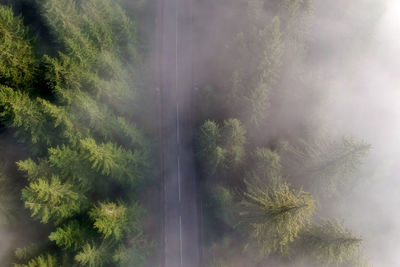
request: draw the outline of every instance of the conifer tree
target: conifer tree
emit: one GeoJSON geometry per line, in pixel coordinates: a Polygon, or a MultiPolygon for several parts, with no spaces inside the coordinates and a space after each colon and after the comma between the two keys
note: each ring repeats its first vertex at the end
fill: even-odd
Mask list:
{"type": "Polygon", "coordinates": [[[40,178],[35,181],[30,183],[22,192],[22,198],[25,202],[25,206],[29,209],[34,217],[38,218],[41,222],[46,223],[51,219],[55,220],[55,222],[60,222],[64,219],[68,218],[79,212],[81,208],[83,197],[77,192],[75,192],[72,185],[68,183],[62,183],[58,177],[54,176],[49,180],[40,178]]]}
{"type": "Polygon", "coordinates": [[[8,127],[12,127],[17,129],[16,133],[20,140],[32,145],[33,152],[42,152],[49,146],[55,145],[61,142],[76,143],[80,135],[73,126],[66,114],[64,109],[56,106],[43,99],[38,98],[35,100],[30,99],[28,94],[0,85],[0,108],[1,106],[0,118],[8,127]]]}
{"type": "Polygon", "coordinates": [[[53,232],[49,236],[49,240],[53,241],[60,247],[68,249],[69,248],[76,250],[84,245],[84,242],[88,235],[88,229],[86,229],[86,226],[82,225],[76,220],[72,220],[63,225],[59,227],[53,232]]]}
{"type": "Polygon", "coordinates": [[[124,205],[120,204],[112,203],[100,203],[96,206],[89,212],[90,217],[94,222],[94,227],[106,238],[110,237],[116,240],[120,240],[122,236],[127,230],[128,224],[128,220],[127,209],[124,205]]]}
{"type": "Polygon", "coordinates": [[[237,169],[244,159],[245,155],[244,147],[246,140],[246,131],[239,120],[235,119],[229,119],[224,121],[221,128],[216,122],[211,121],[207,121],[201,126],[200,131],[197,137],[197,144],[199,152],[198,153],[199,159],[204,160],[205,164],[206,172],[214,175],[217,171],[220,174],[226,172],[231,169],[237,169]]]}
{"type": "Polygon", "coordinates": [[[199,132],[197,137],[198,155],[198,159],[204,163],[204,168],[205,172],[211,174],[215,173],[218,165],[223,161],[224,157],[223,153],[221,148],[219,148],[219,144],[220,130],[218,125],[215,121],[208,120],[200,127],[199,132]]]}
{"type": "Polygon", "coordinates": [[[81,141],[83,152],[92,165],[92,168],[103,175],[109,175],[118,181],[132,185],[142,180],[143,171],[146,169],[147,163],[143,154],[139,151],[128,151],[110,142],[97,144],[95,140],[90,138],[88,138],[81,141]]]}
{"type": "Polygon", "coordinates": [[[258,181],[262,183],[266,183],[273,186],[278,184],[282,182],[282,170],[281,161],[280,157],[278,153],[269,149],[263,148],[257,148],[252,157],[252,162],[254,164],[250,167],[247,175],[248,179],[255,183],[258,181]]]}
{"type": "Polygon", "coordinates": [[[246,131],[238,119],[229,119],[224,121],[223,126],[221,130],[221,134],[220,139],[221,146],[224,150],[225,163],[224,164],[226,169],[232,169],[230,168],[236,169],[243,160],[245,155],[244,145],[246,141],[245,134],[246,136],[246,131]]]}
{"type": "Polygon", "coordinates": [[[55,256],[54,256],[50,254],[45,254],[47,255],[41,255],[31,260],[26,264],[14,264],[14,267],[58,267],[60,266],[55,256]]]}
{"type": "Polygon", "coordinates": [[[1,5],[0,10],[0,84],[20,89],[28,90],[31,85],[37,63],[34,57],[33,48],[33,39],[27,27],[23,23],[22,17],[18,16],[14,16],[13,10],[9,7],[1,5]]]}
{"type": "Polygon", "coordinates": [[[282,58],[284,50],[280,21],[279,17],[275,17],[272,21],[266,21],[262,19],[263,7],[262,1],[249,1],[247,13],[248,13],[247,24],[242,31],[238,33],[234,39],[228,46],[226,53],[229,55],[228,60],[233,62],[229,64],[229,78],[228,82],[225,86],[228,90],[229,101],[231,106],[236,108],[230,112],[236,112],[243,116],[243,121],[250,122],[251,127],[258,127],[264,122],[267,117],[270,104],[270,97],[271,91],[278,81],[281,75],[282,58]]]}
{"type": "Polygon", "coordinates": [[[81,251],[75,256],[75,260],[82,266],[97,267],[106,266],[108,259],[107,255],[105,254],[106,250],[104,246],[97,246],[88,243],[83,246],[81,251]]]}
{"type": "Polygon", "coordinates": [[[240,225],[246,229],[250,238],[250,242],[254,241],[259,251],[260,258],[275,252],[287,253],[288,247],[310,223],[314,210],[314,201],[310,195],[301,190],[297,190],[290,189],[287,183],[280,184],[275,187],[258,182],[246,181],[247,189],[240,204],[238,214],[240,217],[240,225]]]}

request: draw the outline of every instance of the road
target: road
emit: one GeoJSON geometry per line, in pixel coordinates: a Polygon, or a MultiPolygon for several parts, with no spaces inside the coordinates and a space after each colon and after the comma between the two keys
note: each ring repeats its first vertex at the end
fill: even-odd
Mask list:
{"type": "Polygon", "coordinates": [[[164,191],[164,225],[163,229],[164,237],[164,267],[199,267],[199,236],[196,176],[194,162],[193,140],[192,97],[193,80],[192,75],[192,0],[159,0],[158,27],[159,57],[159,85],[161,93],[161,120],[162,152],[164,191]]]}

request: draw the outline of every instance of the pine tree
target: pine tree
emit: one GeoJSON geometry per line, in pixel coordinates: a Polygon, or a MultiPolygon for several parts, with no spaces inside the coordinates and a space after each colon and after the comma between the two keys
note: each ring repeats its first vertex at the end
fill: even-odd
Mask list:
{"type": "Polygon", "coordinates": [[[9,7],[3,6],[1,4],[0,9],[0,84],[16,88],[27,90],[31,85],[37,63],[34,57],[33,48],[34,41],[27,27],[23,23],[22,17],[18,16],[14,16],[13,10],[9,7]]]}
{"type": "Polygon", "coordinates": [[[123,267],[136,266],[141,267],[146,266],[149,257],[151,256],[153,248],[152,244],[149,244],[142,236],[138,236],[133,240],[133,244],[130,246],[122,245],[118,247],[115,251],[113,255],[113,261],[119,266],[123,267]]]}
{"type": "Polygon", "coordinates": [[[71,0],[36,0],[34,5],[40,10],[40,21],[44,22],[50,31],[51,40],[39,40],[53,45],[53,51],[44,51],[54,56],[43,55],[37,60],[33,55],[33,41],[21,18],[14,16],[10,8],[0,7],[0,38],[0,50],[5,51],[0,56],[0,123],[2,127],[13,128],[20,142],[30,146],[32,154],[30,159],[17,162],[19,170],[24,172],[29,184],[22,191],[22,199],[33,217],[48,225],[51,232],[49,238],[53,243],[28,256],[28,250],[20,250],[19,254],[25,254],[21,262],[32,259],[26,266],[46,266],[54,263],[46,256],[35,257],[49,248],[63,260],[57,266],[76,266],[69,255],[78,253],[74,260],[83,265],[98,266],[111,264],[115,255],[114,263],[144,265],[151,250],[143,233],[141,222],[144,210],[128,196],[123,196],[124,201],[115,198],[116,190],[133,190],[137,183],[143,181],[149,168],[151,147],[145,135],[133,121],[140,115],[135,113],[138,102],[136,85],[144,79],[138,79],[140,58],[137,49],[138,44],[135,24],[117,2],[106,0],[75,1],[71,0]],[[99,204],[90,210],[90,200],[99,204]],[[82,218],[90,218],[91,224],[83,222],[82,218]]]}
{"type": "Polygon", "coordinates": [[[95,140],[90,138],[88,138],[80,141],[85,156],[91,163],[94,170],[104,175],[108,175],[120,182],[132,185],[143,179],[143,173],[147,166],[145,155],[139,151],[126,150],[110,142],[97,144],[95,140]]]}
{"type": "Polygon", "coordinates": [[[231,169],[237,169],[244,159],[245,155],[244,144],[245,146],[246,139],[245,135],[246,131],[238,119],[229,119],[224,121],[222,128],[216,122],[210,121],[206,121],[201,127],[198,136],[197,135],[198,156],[200,160],[204,160],[206,172],[212,174],[224,172],[231,169]]]}
{"type": "Polygon", "coordinates": [[[47,146],[55,145],[61,142],[76,143],[80,135],[74,128],[72,123],[67,116],[64,109],[56,106],[43,99],[37,98],[36,100],[32,100],[27,93],[20,92],[4,86],[0,86],[0,120],[4,122],[8,127],[17,128],[16,134],[21,141],[31,144],[34,152],[43,152],[47,146]]]}
{"type": "Polygon", "coordinates": [[[16,249],[14,254],[17,260],[18,259],[20,261],[26,261],[30,259],[34,258],[34,256],[40,254],[40,250],[42,249],[40,245],[36,243],[31,243],[21,248],[18,248],[16,249]]]}
{"type": "Polygon", "coordinates": [[[107,255],[105,255],[106,250],[104,246],[100,246],[98,247],[92,244],[87,243],[83,246],[81,251],[77,254],[76,253],[75,259],[80,265],[84,266],[95,267],[99,267],[104,266],[107,262],[107,255]]]}
{"type": "Polygon", "coordinates": [[[243,116],[243,121],[249,121],[251,126],[257,128],[264,123],[267,117],[270,104],[270,93],[273,88],[280,79],[283,53],[283,45],[280,21],[279,17],[275,17],[272,21],[267,21],[260,19],[260,4],[262,7],[262,1],[250,1],[248,5],[248,25],[246,25],[242,32],[238,33],[234,40],[228,46],[227,52],[229,60],[234,62],[229,64],[229,77],[228,82],[225,86],[228,90],[229,101],[231,106],[236,108],[230,111],[236,114],[243,116]]]}
{"type": "Polygon", "coordinates": [[[73,220],[68,222],[65,224],[59,227],[53,232],[49,236],[49,240],[53,241],[60,247],[68,249],[69,248],[76,250],[84,245],[84,242],[88,235],[89,234],[87,229],[77,221],[73,220]]]}
{"type": "Polygon", "coordinates": [[[207,208],[212,209],[213,213],[214,213],[216,218],[220,219],[228,225],[234,225],[233,219],[234,205],[232,193],[226,188],[219,185],[214,188],[210,194],[210,198],[208,202],[207,208]]]}
{"type": "Polygon", "coordinates": [[[200,127],[199,132],[196,139],[197,143],[198,151],[198,159],[202,161],[204,165],[204,170],[206,173],[213,174],[216,172],[217,168],[221,163],[224,159],[224,155],[221,148],[219,148],[220,129],[217,123],[213,121],[208,120],[200,127]]]}
{"type": "Polygon", "coordinates": [[[123,235],[127,230],[128,225],[128,221],[127,208],[123,204],[109,203],[100,203],[89,212],[90,217],[94,222],[94,227],[106,238],[110,237],[116,240],[121,239],[123,235]]]}
{"type": "Polygon", "coordinates": [[[259,255],[263,257],[275,252],[286,253],[289,246],[309,224],[314,211],[314,202],[311,195],[301,190],[291,190],[286,182],[278,185],[274,188],[265,183],[246,181],[247,189],[240,204],[238,214],[240,218],[240,225],[246,229],[250,238],[250,242],[254,241],[259,251],[259,255]]]}
{"type": "Polygon", "coordinates": [[[31,260],[26,264],[14,264],[14,267],[58,267],[60,266],[55,256],[51,255],[52,254],[48,254],[46,255],[41,255],[31,260]]]}
{"type": "Polygon", "coordinates": [[[268,184],[274,186],[282,182],[283,178],[282,177],[282,170],[281,161],[280,157],[278,153],[269,149],[263,148],[257,148],[252,157],[252,161],[253,165],[249,168],[250,170],[247,175],[248,179],[254,183],[258,181],[264,184],[268,184]]]}
{"type": "Polygon", "coordinates": [[[224,167],[227,169],[236,169],[241,164],[243,160],[245,155],[245,151],[244,146],[246,141],[245,134],[246,136],[246,131],[238,119],[229,119],[224,121],[223,126],[221,130],[220,142],[221,146],[224,150],[224,167]]]}
{"type": "Polygon", "coordinates": [[[337,221],[325,221],[320,224],[314,224],[301,233],[295,247],[296,248],[295,252],[301,253],[305,256],[313,258],[319,262],[323,266],[348,266],[345,264],[353,263],[358,260],[360,250],[360,246],[362,242],[361,238],[353,234],[340,223],[337,221]]]}
{"type": "Polygon", "coordinates": [[[41,222],[46,223],[53,219],[57,223],[78,213],[81,209],[83,198],[78,192],[75,192],[72,185],[68,183],[62,183],[58,177],[54,176],[49,180],[40,178],[35,181],[30,183],[22,192],[22,198],[25,202],[25,206],[31,211],[32,216],[38,218],[41,222]]]}

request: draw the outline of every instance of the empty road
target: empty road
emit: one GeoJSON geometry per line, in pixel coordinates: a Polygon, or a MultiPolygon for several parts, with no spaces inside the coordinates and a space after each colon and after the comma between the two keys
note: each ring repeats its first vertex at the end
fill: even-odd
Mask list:
{"type": "Polygon", "coordinates": [[[161,117],[162,152],[164,191],[164,267],[199,267],[199,235],[196,178],[194,163],[192,113],[192,49],[192,0],[159,0],[158,25],[158,36],[159,48],[158,52],[159,70],[159,85],[161,93],[161,117]]]}

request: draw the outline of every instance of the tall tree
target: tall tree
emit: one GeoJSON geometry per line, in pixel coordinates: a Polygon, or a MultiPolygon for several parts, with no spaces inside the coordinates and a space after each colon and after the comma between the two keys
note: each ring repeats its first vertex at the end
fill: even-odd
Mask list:
{"type": "Polygon", "coordinates": [[[275,252],[287,253],[288,247],[310,223],[314,210],[314,201],[311,195],[301,190],[297,190],[290,189],[288,183],[282,183],[273,188],[266,183],[254,182],[250,180],[246,181],[247,191],[244,192],[242,201],[240,202],[238,214],[240,217],[240,225],[246,229],[250,238],[250,242],[254,242],[259,251],[259,255],[263,257],[275,252]]]}
{"type": "Polygon", "coordinates": [[[30,183],[22,192],[22,197],[25,202],[25,206],[31,211],[32,215],[38,218],[41,222],[46,223],[51,219],[57,223],[80,212],[84,197],[77,192],[74,191],[73,185],[66,183],[62,183],[58,177],[54,176],[49,180],[40,178],[35,181],[30,183]]]}
{"type": "Polygon", "coordinates": [[[207,173],[213,174],[217,173],[221,175],[228,170],[233,169],[237,169],[243,161],[245,156],[245,151],[244,147],[246,142],[246,131],[239,120],[235,119],[229,119],[224,121],[222,127],[215,122],[211,121],[206,121],[201,127],[197,139],[198,153],[199,159],[204,160],[207,173]]]}
{"type": "Polygon", "coordinates": [[[34,42],[32,36],[27,27],[23,24],[23,20],[21,16],[16,17],[10,7],[0,6],[0,84],[25,90],[31,89],[32,81],[37,63],[34,56],[33,47],[34,42]]]}

